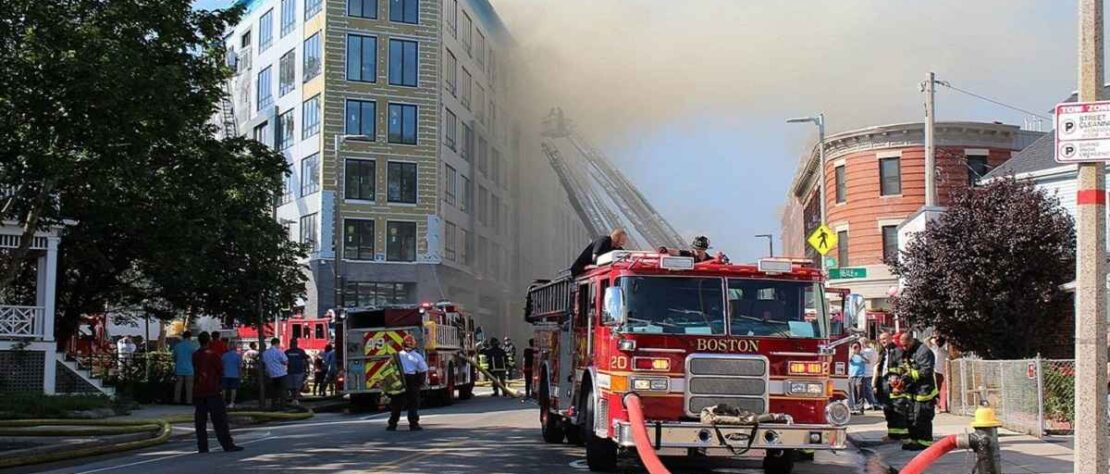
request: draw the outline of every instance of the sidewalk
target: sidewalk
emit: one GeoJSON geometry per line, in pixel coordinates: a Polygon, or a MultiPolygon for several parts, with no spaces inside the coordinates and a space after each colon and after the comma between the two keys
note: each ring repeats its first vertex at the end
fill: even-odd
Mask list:
{"type": "MultiPolygon", "coordinates": [[[[1002,449],[1003,473],[1027,474],[1032,473],[1073,473],[1073,454],[1070,437],[1052,437],[1041,439],[999,428],[999,439],[1002,449]]],[[[895,469],[903,468],[918,452],[901,450],[900,442],[882,442],[886,426],[881,411],[869,411],[866,415],[853,417],[852,422],[848,429],[848,439],[860,449],[872,452],[887,465],[895,469]]],[[[936,461],[926,473],[971,473],[975,464],[974,454],[969,451],[956,450],[936,461]]],[[[945,436],[973,431],[970,425],[973,418],[941,413],[934,418],[934,438],[939,439],[945,436]]]]}

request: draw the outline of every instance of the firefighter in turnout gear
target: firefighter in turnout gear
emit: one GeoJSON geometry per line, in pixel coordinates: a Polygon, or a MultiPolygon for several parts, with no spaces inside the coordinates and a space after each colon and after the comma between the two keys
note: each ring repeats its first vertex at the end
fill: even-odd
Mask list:
{"type": "Polygon", "coordinates": [[[507,361],[508,358],[506,353],[500,346],[500,341],[496,338],[490,338],[489,343],[483,353],[489,366],[489,371],[496,380],[492,380],[493,397],[502,396],[502,392],[506,392],[503,394],[508,397],[508,393],[501,389],[506,383],[506,374],[508,366],[507,361]]]}
{"type": "Polygon", "coordinates": [[[915,338],[912,333],[907,331],[901,335],[902,356],[900,364],[907,410],[905,414],[908,427],[908,438],[903,440],[903,450],[924,450],[933,444],[932,423],[938,391],[938,386],[935,375],[935,357],[931,350],[915,338]]]}
{"type": "Polygon", "coordinates": [[[887,438],[893,440],[905,440],[909,434],[905,416],[908,411],[907,405],[903,390],[904,386],[901,379],[900,364],[902,357],[902,352],[895,343],[890,333],[885,331],[880,334],[879,339],[881,350],[874,381],[874,387],[878,400],[882,404],[884,416],[887,423],[887,438]]]}
{"type": "Polygon", "coordinates": [[[514,379],[517,367],[516,358],[516,350],[515,346],[510,338],[506,336],[504,339],[503,350],[505,351],[507,359],[507,379],[514,379]]]}

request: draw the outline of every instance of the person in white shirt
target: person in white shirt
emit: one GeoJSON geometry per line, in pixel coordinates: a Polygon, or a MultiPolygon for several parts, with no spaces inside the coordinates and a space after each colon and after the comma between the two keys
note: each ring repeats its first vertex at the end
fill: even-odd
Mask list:
{"type": "Polygon", "coordinates": [[[878,354],[872,346],[873,342],[863,338],[860,342],[862,346],[861,355],[865,361],[864,376],[863,380],[867,382],[863,386],[861,391],[866,404],[865,409],[877,409],[879,404],[875,396],[871,381],[874,376],[875,368],[879,359],[878,354]]]}
{"type": "Polygon", "coordinates": [[[271,403],[271,408],[283,408],[285,403],[285,395],[288,388],[286,384],[288,372],[288,358],[281,349],[279,339],[275,337],[271,341],[271,346],[262,355],[262,361],[267,376],[270,382],[269,386],[271,403]]]}
{"type": "Polygon", "coordinates": [[[121,372],[124,370],[127,363],[134,354],[136,350],[136,346],[132,341],[130,337],[126,336],[117,341],[118,363],[118,367],[121,372]]]}
{"type": "Polygon", "coordinates": [[[946,369],[948,358],[948,350],[945,338],[940,336],[929,337],[928,346],[934,355],[935,361],[934,369],[939,395],[937,401],[937,412],[948,412],[948,389],[945,378],[946,369]]]}
{"type": "Polygon", "coordinates": [[[403,373],[405,388],[405,393],[392,398],[390,402],[391,413],[386,430],[395,431],[400,418],[402,408],[407,405],[408,412],[407,417],[409,423],[410,431],[419,431],[423,429],[419,424],[419,407],[420,391],[425,379],[425,375],[428,371],[428,366],[423,355],[416,350],[417,344],[415,338],[410,335],[406,335],[403,340],[403,349],[397,354],[396,358],[403,373]]]}

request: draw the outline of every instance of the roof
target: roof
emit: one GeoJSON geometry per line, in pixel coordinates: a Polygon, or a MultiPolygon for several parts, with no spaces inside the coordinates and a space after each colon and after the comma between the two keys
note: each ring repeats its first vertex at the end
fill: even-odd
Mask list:
{"type": "Polygon", "coordinates": [[[1014,155],[1011,159],[987,173],[982,179],[988,180],[1004,176],[1018,175],[1064,166],[1055,161],[1054,150],[1054,135],[1050,133],[1039,138],[1023,150],[1014,155]]]}

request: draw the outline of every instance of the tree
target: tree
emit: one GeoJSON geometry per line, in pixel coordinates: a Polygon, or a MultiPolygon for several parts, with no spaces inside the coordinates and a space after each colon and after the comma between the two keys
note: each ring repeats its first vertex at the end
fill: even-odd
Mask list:
{"type": "Polygon", "coordinates": [[[1030,357],[1055,344],[1074,329],[1059,322],[1069,310],[1070,298],[1061,287],[1074,279],[1075,257],[1075,234],[1073,220],[1056,199],[1026,182],[1003,179],[970,190],[959,196],[941,217],[909,243],[897,262],[889,262],[893,273],[904,279],[905,285],[894,306],[896,313],[917,327],[933,327],[962,349],[973,351],[983,357],[1001,359],[1030,357]]]}
{"type": "MultiPolygon", "coordinates": [[[[193,11],[190,0],[7,0],[0,3],[0,117],[0,212],[6,220],[19,222],[27,236],[37,228],[71,219],[77,223],[66,227],[60,252],[58,302],[62,334],[75,327],[79,314],[104,311],[109,306],[139,307],[165,317],[185,310],[234,318],[257,314],[261,294],[266,311],[287,307],[303,290],[304,276],[297,262],[304,252],[272,217],[272,205],[288,170],[283,156],[253,141],[240,138],[218,139],[211,121],[230,73],[225,64],[222,34],[241,17],[242,7],[223,11],[193,11]]],[[[5,295],[26,265],[27,249],[18,249],[0,258],[0,289],[5,295]]]]}

